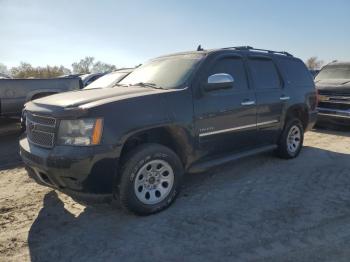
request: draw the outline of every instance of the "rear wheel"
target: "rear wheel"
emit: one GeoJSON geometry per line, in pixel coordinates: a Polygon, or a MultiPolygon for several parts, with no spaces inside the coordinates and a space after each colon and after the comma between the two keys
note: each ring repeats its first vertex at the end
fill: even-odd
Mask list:
{"type": "Polygon", "coordinates": [[[176,197],[180,187],[183,174],[183,169],[182,164],[177,155],[171,150],[164,146],[156,144],[145,144],[137,148],[127,156],[121,171],[121,178],[117,190],[122,207],[134,213],[141,215],[146,215],[158,212],[168,207],[176,197]]]}
{"type": "Polygon", "coordinates": [[[303,144],[304,134],[304,130],[301,122],[299,119],[293,118],[287,122],[280,139],[278,146],[277,153],[279,157],[287,159],[294,158],[298,156],[302,148],[303,144]]]}

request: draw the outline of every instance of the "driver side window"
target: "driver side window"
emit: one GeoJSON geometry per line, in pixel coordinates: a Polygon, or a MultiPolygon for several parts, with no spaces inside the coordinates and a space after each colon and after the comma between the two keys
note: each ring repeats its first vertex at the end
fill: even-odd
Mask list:
{"type": "Polygon", "coordinates": [[[246,90],[248,89],[248,84],[246,72],[242,58],[225,57],[214,62],[214,64],[210,70],[209,71],[208,77],[212,75],[217,74],[223,73],[228,74],[232,76],[234,80],[233,88],[228,89],[224,90],[220,90],[220,92],[232,92],[246,90]]]}

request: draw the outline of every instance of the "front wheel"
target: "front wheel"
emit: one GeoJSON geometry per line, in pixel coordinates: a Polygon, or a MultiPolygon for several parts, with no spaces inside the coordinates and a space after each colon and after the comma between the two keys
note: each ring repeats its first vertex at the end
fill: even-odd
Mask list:
{"type": "Polygon", "coordinates": [[[278,156],[282,158],[288,159],[297,157],[302,149],[304,136],[304,130],[301,121],[298,119],[294,118],[294,119],[289,120],[286,124],[279,141],[277,152],[278,156]]]}
{"type": "Polygon", "coordinates": [[[158,212],[166,208],[171,204],[178,194],[181,183],[181,179],[183,175],[183,169],[182,164],[177,155],[171,150],[164,146],[156,144],[146,144],[137,148],[127,156],[121,171],[121,178],[118,187],[119,197],[122,207],[134,213],[141,215],[146,215],[158,212]]]}

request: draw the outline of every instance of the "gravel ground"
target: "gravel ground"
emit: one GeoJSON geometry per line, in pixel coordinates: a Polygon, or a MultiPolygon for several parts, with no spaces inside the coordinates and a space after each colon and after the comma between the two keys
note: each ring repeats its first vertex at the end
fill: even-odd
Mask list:
{"type": "Polygon", "coordinates": [[[340,131],[317,130],[306,135],[304,149],[297,159],[287,161],[276,158],[271,153],[247,158],[206,173],[187,176],[183,189],[177,201],[168,209],[161,213],[146,217],[137,217],[105,204],[85,206],[73,201],[70,197],[38,185],[28,178],[23,168],[18,164],[17,145],[17,134],[0,138],[0,261],[309,261],[350,261],[350,131],[340,131]]]}

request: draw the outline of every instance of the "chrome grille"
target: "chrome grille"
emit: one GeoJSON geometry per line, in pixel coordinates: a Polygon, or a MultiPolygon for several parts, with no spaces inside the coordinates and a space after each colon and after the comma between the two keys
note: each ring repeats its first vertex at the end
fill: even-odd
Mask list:
{"type": "Polygon", "coordinates": [[[348,103],[349,104],[341,103],[332,103],[331,101],[329,102],[319,102],[319,105],[317,105],[321,108],[329,108],[343,110],[350,110],[350,104],[348,103]]]}
{"type": "Polygon", "coordinates": [[[26,117],[26,129],[28,140],[32,143],[42,147],[51,148],[54,146],[56,127],[57,122],[55,118],[44,116],[34,114],[27,112],[26,117]]]}
{"type": "Polygon", "coordinates": [[[350,91],[346,91],[330,90],[325,90],[319,89],[319,93],[320,95],[335,96],[341,96],[350,97],[350,91]]]}
{"type": "Polygon", "coordinates": [[[37,123],[37,124],[49,126],[54,127],[56,126],[56,119],[51,117],[43,116],[41,116],[34,114],[28,112],[27,117],[28,118],[33,122],[37,123]]]}

